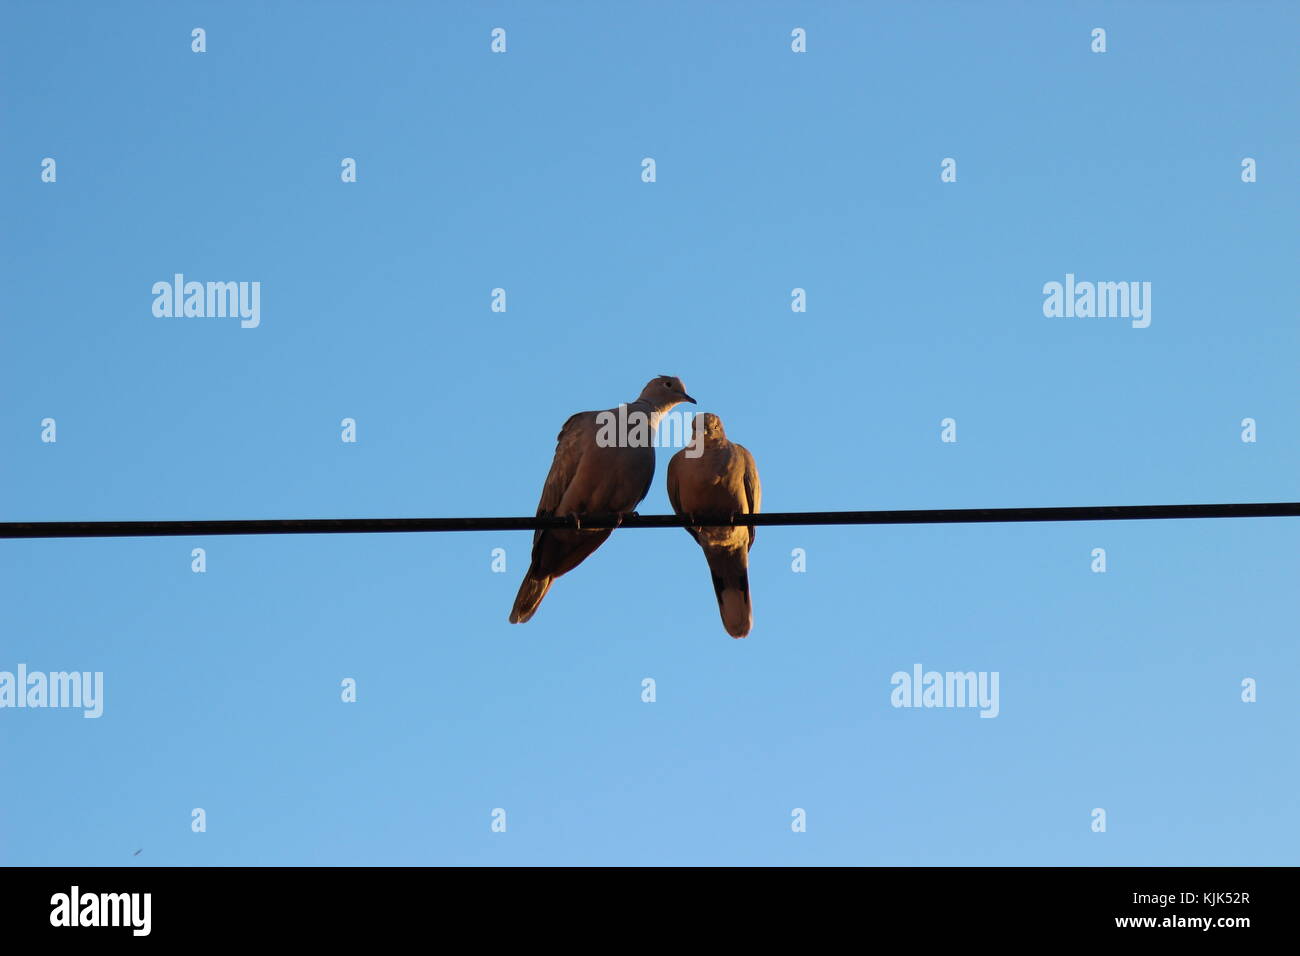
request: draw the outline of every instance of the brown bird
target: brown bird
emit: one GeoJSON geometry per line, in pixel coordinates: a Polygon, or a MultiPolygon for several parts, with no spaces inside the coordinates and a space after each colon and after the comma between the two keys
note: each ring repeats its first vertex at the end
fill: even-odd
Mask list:
{"type": "MultiPolygon", "coordinates": [[[[761,508],[761,486],[754,458],[747,449],[728,440],[719,417],[710,412],[695,416],[692,444],[672,457],[667,474],[668,494],[675,512],[680,515],[728,515],[758,513],[761,508]]],[[[710,570],[721,616],[726,631],[734,638],[745,638],[752,628],[752,610],[747,571],[749,552],[757,531],[752,526],[694,527],[685,528],[701,546],[710,570]]]]}
{"type": "MultiPolygon", "coordinates": [[[[662,375],[648,382],[636,401],[606,412],[581,412],[569,417],[558,436],[555,455],[537,510],[538,517],[595,514],[630,514],[647,493],[653,480],[655,466],[654,435],[661,416],[681,402],[696,402],[686,392],[680,378],[662,375]]],[[[576,567],[608,539],[613,529],[539,529],[535,533],[530,567],[520,587],[508,620],[516,624],[531,619],[555,579],[576,567]]]]}

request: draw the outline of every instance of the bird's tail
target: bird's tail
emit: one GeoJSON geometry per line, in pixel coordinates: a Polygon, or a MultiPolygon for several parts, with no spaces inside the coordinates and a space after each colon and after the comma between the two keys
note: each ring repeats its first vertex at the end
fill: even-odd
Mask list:
{"type": "Polygon", "coordinates": [[[720,548],[705,548],[705,554],[710,570],[724,628],[734,638],[745,638],[752,628],[752,611],[747,572],[747,554],[743,549],[720,548]]]}
{"type": "Polygon", "coordinates": [[[531,619],[548,591],[554,579],[548,575],[536,575],[531,567],[519,588],[509,619],[511,623],[523,623],[531,619]]]}

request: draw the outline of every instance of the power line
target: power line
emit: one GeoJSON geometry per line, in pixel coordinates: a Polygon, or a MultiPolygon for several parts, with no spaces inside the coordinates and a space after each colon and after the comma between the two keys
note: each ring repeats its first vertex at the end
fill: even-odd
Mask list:
{"type": "Polygon", "coordinates": [[[1300,516],[1300,502],[1165,505],[814,512],[796,512],[730,515],[630,515],[620,519],[615,515],[548,517],[280,519],[178,521],[0,522],[0,538],[49,538],[364,533],[533,530],[559,528],[674,528],[692,525],[723,526],[808,526],[1087,521],[1216,518],[1245,518],[1300,516]]]}

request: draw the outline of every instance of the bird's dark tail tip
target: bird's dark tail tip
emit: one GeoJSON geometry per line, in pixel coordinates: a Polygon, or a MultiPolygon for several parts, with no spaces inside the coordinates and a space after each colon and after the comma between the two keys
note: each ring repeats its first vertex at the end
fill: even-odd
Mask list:
{"type": "Polygon", "coordinates": [[[510,623],[524,623],[531,619],[548,591],[553,581],[552,576],[534,577],[531,573],[526,576],[521,584],[509,617],[510,623]]]}
{"type": "Polygon", "coordinates": [[[725,630],[732,638],[746,638],[750,632],[752,625],[752,610],[748,590],[730,587],[718,592],[720,611],[725,630]]]}
{"type": "Polygon", "coordinates": [[[752,626],[752,609],[747,570],[747,555],[742,551],[716,549],[706,549],[705,553],[712,573],[712,580],[723,625],[728,634],[734,638],[748,637],[752,626]]]}

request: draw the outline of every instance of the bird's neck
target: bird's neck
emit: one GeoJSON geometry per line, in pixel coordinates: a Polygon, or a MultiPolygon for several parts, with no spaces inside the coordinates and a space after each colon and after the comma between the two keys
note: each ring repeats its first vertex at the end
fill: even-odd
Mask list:
{"type": "Polygon", "coordinates": [[[647,414],[652,428],[657,428],[662,417],[678,403],[672,402],[661,406],[639,397],[636,401],[628,404],[628,409],[641,411],[647,414]]]}

